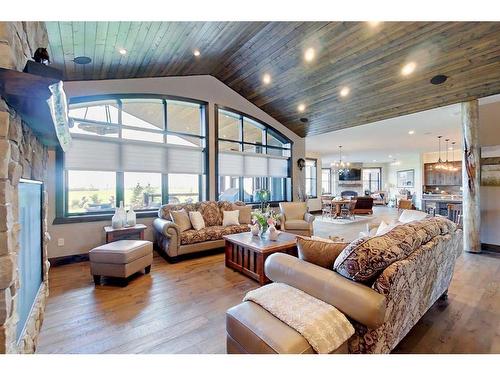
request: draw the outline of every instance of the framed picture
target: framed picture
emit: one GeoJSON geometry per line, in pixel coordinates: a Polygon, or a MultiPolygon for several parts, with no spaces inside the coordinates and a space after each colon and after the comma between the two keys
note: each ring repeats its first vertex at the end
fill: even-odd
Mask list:
{"type": "Polygon", "coordinates": [[[500,146],[488,146],[481,148],[481,186],[500,186],[500,146]]]}
{"type": "Polygon", "coordinates": [[[397,187],[400,188],[414,188],[414,178],[415,174],[414,169],[409,169],[411,170],[407,170],[397,171],[397,187]]]}

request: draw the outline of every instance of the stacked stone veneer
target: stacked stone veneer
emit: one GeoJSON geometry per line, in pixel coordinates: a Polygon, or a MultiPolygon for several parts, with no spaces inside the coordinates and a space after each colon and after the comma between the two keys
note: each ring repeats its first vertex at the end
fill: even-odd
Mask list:
{"type": "MultiPolygon", "coordinates": [[[[19,319],[17,311],[17,300],[20,283],[18,275],[19,234],[20,230],[18,206],[18,187],[20,178],[38,180],[46,183],[47,173],[48,151],[36,138],[29,127],[23,123],[22,118],[0,97],[0,353],[31,353],[35,351],[37,339],[42,323],[46,300],[48,296],[48,274],[49,264],[47,258],[47,234],[42,240],[44,280],[27,321],[23,335],[17,341],[16,332],[19,319]]],[[[0,67],[11,69],[22,70],[37,47],[47,47],[47,34],[43,23],[35,22],[0,22],[0,67]]],[[[44,191],[42,212],[43,224],[43,233],[47,233],[47,195],[44,191]]]]}

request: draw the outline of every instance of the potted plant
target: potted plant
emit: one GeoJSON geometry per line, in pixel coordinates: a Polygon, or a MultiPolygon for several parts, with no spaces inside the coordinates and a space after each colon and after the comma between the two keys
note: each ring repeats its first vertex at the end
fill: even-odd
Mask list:
{"type": "Polygon", "coordinates": [[[262,236],[268,229],[271,225],[274,226],[280,221],[281,215],[273,210],[272,210],[269,205],[257,210],[252,213],[253,223],[257,223],[260,228],[260,235],[262,236]]]}

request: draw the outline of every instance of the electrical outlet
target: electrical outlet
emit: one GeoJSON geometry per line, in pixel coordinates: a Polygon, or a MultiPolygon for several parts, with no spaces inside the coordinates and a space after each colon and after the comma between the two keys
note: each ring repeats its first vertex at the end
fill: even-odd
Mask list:
{"type": "Polygon", "coordinates": [[[58,241],[58,246],[64,246],[65,243],[64,238],[59,238],[58,241]]]}

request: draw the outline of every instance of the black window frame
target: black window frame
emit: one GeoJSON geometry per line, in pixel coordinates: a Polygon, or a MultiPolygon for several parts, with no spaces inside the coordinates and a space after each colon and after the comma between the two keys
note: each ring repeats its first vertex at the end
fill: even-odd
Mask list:
{"type": "MultiPolygon", "coordinates": [[[[361,179],[362,177],[363,190],[365,190],[364,187],[365,189],[364,183],[365,185],[365,181],[363,178],[363,174],[364,170],[374,170],[378,169],[379,171],[379,177],[378,181],[376,180],[372,180],[371,177],[368,181],[370,186],[372,182],[377,182],[378,188],[375,190],[373,191],[380,191],[382,188],[382,167],[365,167],[367,168],[362,168],[362,172],[361,179]]],[[[372,193],[371,189],[370,190],[372,193]]]]}
{"type": "MultiPolygon", "coordinates": [[[[221,177],[218,170],[219,152],[219,141],[230,142],[238,145],[239,152],[244,152],[244,146],[247,145],[262,147],[265,152],[259,154],[267,154],[267,149],[276,149],[289,151],[288,162],[288,173],[290,177],[284,178],[285,182],[284,190],[286,195],[288,191],[290,196],[286,196],[287,200],[272,200],[268,202],[271,206],[276,206],[281,202],[293,201],[293,181],[292,172],[293,146],[294,142],[273,127],[262,121],[252,116],[245,113],[226,106],[214,104],[215,124],[215,199],[219,201],[219,178],[221,177]],[[239,117],[239,141],[219,137],[219,110],[231,113],[239,117]],[[244,141],[244,131],[243,127],[244,117],[256,123],[263,127],[265,142],[267,144],[261,144],[244,141]],[[268,134],[270,134],[284,144],[290,144],[289,148],[267,145],[268,134]]],[[[238,186],[239,192],[238,199],[248,205],[253,206],[261,205],[259,202],[244,202],[244,176],[238,176],[238,186]]],[[[258,177],[264,179],[264,189],[269,189],[271,176],[266,177],[258,177]]]]}
{"type": "Polygon", "coordinates": [[[307,178],[307,174],[305,172],[304,180],[307,188],[308,180],[311,180],[311,189],[314,193],[314,195],[307,195],[308,200],[309,199],[316,199],[318,196],[317,186],[318,176],[317,170],[318,164],[318,159],[314,158],[305,158],[307,164],[307,161],[314,161],[315,177],[313,177],[307,178]]]}
{"type": "MultiPolygon", "coordinates": [[[[204,175],[199,175],[198,190],[198,197],[200,201],[210,196],[209,177],[210,173],[209,158],[209,119],[208,102],[195,99],[169,95],[140,93],[130,93],[126,94],[111,94],[74,97],[69,100],[69,105],[88,103],[109,100],[117,100],[121,111],[121,99],[154,99],[162,101],[163,109],[163,119],[164,129],[158,131],[165,135],[177,135],[200,139],[204,139],[204,175]],[[174,101],[191,103],[200,105],[201,135],[168,130],[167,112],[168,108],[168,101],[174,101]]],[[[68,213],[68,186],[67,175],[64,165],[64,153],[59,146],[55,151],[56,203],[56,214],[53,224],[59,224],[108,220],[113,216],[115,210],[103,211],[92,213],[68,213]]],[[[119,202],[124,200],[124,172],[115,171],[116,177],[115,205],[118,206],[119,202]]],[[[166,204],[169,200],[168,187],[168,173],[161,173],[161,186],[162,204],[166,204]]],[[[136,210],[137,218],[158,216],[158,209],[147,210],[136,210]]],[[[106,124],[107,123],[84,119],[86,123],[106,124]]],[[[133,127],[121,124],[121,117],[118,126],[133,129],[133,127]]],[[[144,130],[138,128],[135,130],[144,130]]]]}

